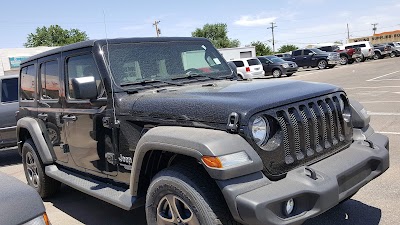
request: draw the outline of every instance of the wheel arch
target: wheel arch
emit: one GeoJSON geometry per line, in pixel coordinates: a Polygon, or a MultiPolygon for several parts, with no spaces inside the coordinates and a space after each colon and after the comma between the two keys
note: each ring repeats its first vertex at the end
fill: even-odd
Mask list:
{"type": "Polygon", "coordinates": [[[22,147],[25,141],[29,138],[31,138],[36,147],[43,164],[52,164],[55,160],[55,156],[53,146],[47,143],[51,143],[48,137],[46,127],[43,122],[34,118],[29,117],[25,117],[18,120],[17,125],[17,136],[18,150],[21,155],[22,151],[22,147]]]}
{"type": "MultiPolygon", "coordinates": [[[[169,154],[165,159],[174,161],[176,157],[181,158],[202,164],[207,173],[214,179],[224,180],[256,172],[262,170],[263,166],[261,159],[247,141],[237,134],[231,134],[223,131],[188,127],[165,127],[151,128],[139,141],[134,154],[130,182],[130,191],[133,196],[137,196],[139,192],[139,183],[142,179],[141,175],[143,170],[149,165],[149,154],[153,153],[158,154],[169,154]],[[252,162],[232,167],[219,169],[207,167],[200,159],[204,156],[219,156],[244,151],[245,151],[252,162]]],[[[160,163],[162,157],[156,157],[160,163]]],[[[163,166],[160,168],[167,168],[163,166]]]]}

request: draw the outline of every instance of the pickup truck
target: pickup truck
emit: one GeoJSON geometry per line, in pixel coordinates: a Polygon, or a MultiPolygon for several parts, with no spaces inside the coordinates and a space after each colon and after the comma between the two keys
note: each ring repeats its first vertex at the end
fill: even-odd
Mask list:
{"type": "Polygon", "coordinates": [[[309,49],[299,49],[292,52],[292,56],[291,61],[295,62],[299,67],[318,67],[318,69],[332,68],[339,64],[340,64],[340,60],[339,53],[333,52],[326,52],[316,48],[311,48],[309,49]]]}
{"type": "Polygon", "coordinates": [[[355,62],[356,61],[360,61],[359,58],[361,58],[361,48],[357,47],[345,49],[340,49],[339,46],[335,45],[331,45],[327,46],[323,46],[317,47],[319,49],[326,52],[335,52],[339,53],[340,59],[340,64],[342,65],[351,64],[355,62]]]}
{"type": "Polygon", "coordinates": [[[395,57],[392,54],[392,47],[390,45],[382,44],[376,44],[372,46],[374,46],[374,50],[375,54],[373,58],[374,60],[381,59],[387,56],[395,57]]]}

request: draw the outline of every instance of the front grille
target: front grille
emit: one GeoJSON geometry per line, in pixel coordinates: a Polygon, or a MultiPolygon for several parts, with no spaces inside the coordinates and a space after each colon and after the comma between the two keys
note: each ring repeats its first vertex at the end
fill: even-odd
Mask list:
{"type": "Polygon", "coordinates": [[[279,143],[274,145],[270,143],[266,143],[260,154],[265,166],[265,170],[268,175],[280,175],[285,173],[294,168],[312,163],[337,152],[341,150],[351,143],[351,127],[349,122],[344,121],[340,108],[339,99],[341,98],[347,102],[346,96],[339,94],[334,94],[291,105],[268,111],[264,113],[268,118],[276,123],[275,127],[278,131],[274,133],[270,139],[270,142],[279,143]]]}

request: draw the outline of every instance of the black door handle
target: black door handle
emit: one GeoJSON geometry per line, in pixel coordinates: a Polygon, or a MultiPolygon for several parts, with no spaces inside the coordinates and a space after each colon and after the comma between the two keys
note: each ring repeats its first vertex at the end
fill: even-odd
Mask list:
{"type": "Polygon", "coordinates": [[[77,119],[77,117],[75,116],[70,115],[66,115],[62,117],[63,120],[67,122],[72,121],[76,121],[77,119]]]}

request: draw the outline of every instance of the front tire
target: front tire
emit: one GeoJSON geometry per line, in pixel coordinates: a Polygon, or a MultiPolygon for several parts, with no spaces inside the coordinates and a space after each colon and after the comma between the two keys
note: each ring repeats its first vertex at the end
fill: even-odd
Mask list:
{"type": "Polygon", "coordinates": [[[238,224],[232,217],[225,202],[222,194],[214,182],[199,165],[193,164],[189,165],[176,165],[168,168],[161,171],[155,176],[148,189],[146,199],[146,218],[149,225],[179,224],[198,225],[236,225],[238,224]]]}
{"type": "Polygon", "coordinates": [[[279,69],[274,69],[272,72],[272,76],[275,78],[280,78],[282,75],[282,71],[279,69]]]}
{"type": "Polygon", "coordinates": [[[61,183],[53,178],[49,177],[45,174],[44,167],[43,163],[38,155],[36,147],[32,140],[28,139],[24,144],[22,148],[22,160],[25,174],[28,184],[36,190],[42,198],[48,197],[54,194],[59,190],[61,183]]]}
{"type": "Polygon", "coordinates": [[[319,68],[317,69],[323,69],[327,68],[328,63],[327,62],[326,60],[320,60],[318,63],[317,67],[319,68]]]}
{"type": "Polygon", "coordinates": [[[340,59],[340,64],[342,65],[346,65],[350,62],[349,61],[348,57],[345,56],[341,56],[340,59]]]}
{"type": "Polygon", "coordinates": [[[373,57],[374,60],[377,60],[381,58],[381,54],[377,52],[376,54],[375,52],[375,55],[373,57]]]}
{"type": "Polygon", "coordinates": [[[395,52],[391,52],[390,54],[390,58],[392,58],[396,57],[396,53],[395,52]]]}

